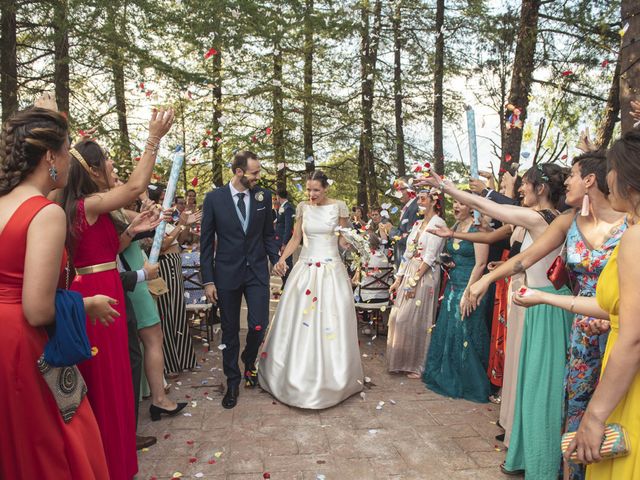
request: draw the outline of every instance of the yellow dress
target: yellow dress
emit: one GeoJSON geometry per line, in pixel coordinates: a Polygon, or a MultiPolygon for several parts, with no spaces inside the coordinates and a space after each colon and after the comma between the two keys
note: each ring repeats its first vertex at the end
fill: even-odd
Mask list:
{"type": "MultiPolygon", "coordinates": [[[[587,466],[587,480],[600,480],[604,479],[619,480],[625,480],[640,479],[640,373],[637,373],[628,391],[608,418],[606,423],[619,423],[625,428],[628,434],[630,443],[630,454],[624,457],[600,462],[587,466]]],[[[617,246],[611,256],[598,281],[596,296],[599,306],[610,313],[611,331],[609,335],[604,356],[602,372],[605,372],[610,354],[618,338],[619,332],[619,301],[620,297],[617,259],[619,246],[617,246]]]]}

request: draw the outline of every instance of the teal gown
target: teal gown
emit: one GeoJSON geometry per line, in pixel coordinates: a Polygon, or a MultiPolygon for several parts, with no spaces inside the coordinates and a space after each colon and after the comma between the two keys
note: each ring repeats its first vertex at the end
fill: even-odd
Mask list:
{"type": "MultiPolygon", "coordinates": [[[[439,394],[454,398],[461,398],[476,402],[486,403],[490,392],[490,385],[487,372],[490,343],[490,337],[484,317],[486,310],[486,295],[469,318],[461,319],[459,304],[475,264],[474,243],[463,240],[455,247],[453,240],[448,239],[445,250],[452,256],[455,267],[450,270],[448,279],[436,324],[433,329],[430,347],[427,356],[423,376],[423,381],[429,389],[439,394]]],[[[478,231],[473,226],[468,232],[478,231]]]]}

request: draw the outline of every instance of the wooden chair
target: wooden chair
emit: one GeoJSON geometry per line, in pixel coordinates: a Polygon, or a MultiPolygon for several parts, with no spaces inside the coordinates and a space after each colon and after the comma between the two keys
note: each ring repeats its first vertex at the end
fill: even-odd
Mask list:
{"type": "Polygon", "coordinates": [[[214,325],[220,323],[217,305],[208,302],[205,296],[200,271],[200,261],[199,252],[186,252],[182,254],[182,273],[184,281],[185,299],[187,314],[187,318],[190,329],[195,330],[201,335],[204,332],[208,349],[210,350],[214,334],[214,325]]]}

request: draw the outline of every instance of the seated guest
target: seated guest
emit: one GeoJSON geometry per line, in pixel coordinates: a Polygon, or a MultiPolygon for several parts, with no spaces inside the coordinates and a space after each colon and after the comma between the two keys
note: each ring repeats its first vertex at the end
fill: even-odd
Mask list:
{"type": "Polygon", "coordinates": [[[393,226],[388,218],[381,215],[382,209],[378,206],[372,206],[369,211],[369,222],[367,226],[369,230],[376,234],[380,239],[382,246],[389,246],[389,237],[393,226]]]}
{"type": "Polygon", "coordinates": [[[351,221],[352,227],[357,230],[361,230],[366,223],[366,219],[363,208],[359,206],[353,206],[352,209],[351,221]]]}

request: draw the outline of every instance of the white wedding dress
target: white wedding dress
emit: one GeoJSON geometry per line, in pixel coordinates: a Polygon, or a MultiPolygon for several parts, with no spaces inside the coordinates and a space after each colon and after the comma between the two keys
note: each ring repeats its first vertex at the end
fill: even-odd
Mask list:
{"type": "Polygon", "coordinates": [[[296,221],[302,221],[303,247],[298,261],[293,268],[288,279],[260,355],[258,374],[260,386],[280,401],[291,406],[309,409],[321,409],[331,407],[363,389],[363,373],[358,342],[356,317],[351,282],[338,251],[338,236],[333,232],[339,224],[339,217],[348,217],[348,211],[344,202],[339,202],[315,207],[303,201],[297,208],[296,221]]]}

